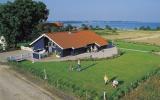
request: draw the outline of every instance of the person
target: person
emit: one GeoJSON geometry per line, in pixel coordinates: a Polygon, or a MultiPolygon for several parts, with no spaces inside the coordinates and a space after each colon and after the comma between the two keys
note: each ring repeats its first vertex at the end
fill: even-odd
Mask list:
{"type": "Polygon", "coordinates": [[[113,80],[112,85],[115,89],[118,85],[119,84],[117,80],[113,80]]]}
{"type": "Polygon", "coordinates": [[[78,59],[77,66],[78,64],[77,70],[80,71],[81,69],[80,59],[78,59]]]}
{"type": "Polygon", "coordinates": [[[69,66],[69,71],[74,71],[72,69],[72,65],[69,66]]]}
{"type": "Polygon", "coordinates": [[[105,85],[107,84],[109,80],[107,76],[106,75],[105,73],[104,79],[105,85]]]}

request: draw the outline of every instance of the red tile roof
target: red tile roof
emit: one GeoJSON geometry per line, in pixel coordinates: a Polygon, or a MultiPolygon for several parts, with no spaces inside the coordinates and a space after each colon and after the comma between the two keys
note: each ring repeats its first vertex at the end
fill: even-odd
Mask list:
{"type": "Polygon", "coordinates": [[[84,47],[90,44],[94,44],[94,43],[99,46],[103,46],[108,44],[108,41],[101,37],[95,33],[89,30],[82,30],[84,31],[71,32],[73,33],[65,32],[49,33],[46,34],[46,35],[60,46],[64,49],[71,48],[77,48],[84,47]]]}

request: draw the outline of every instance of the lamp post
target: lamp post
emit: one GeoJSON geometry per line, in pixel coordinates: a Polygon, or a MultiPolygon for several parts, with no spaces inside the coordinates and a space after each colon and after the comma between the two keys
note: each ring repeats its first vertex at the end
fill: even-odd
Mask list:
{"type": "Polygon", "coordinates": [[[44,80],[48,80],[47,79],[46,69],[44,67],[44,80]]]}
{"type": "Polygon", "coordinates": [[[106,97],[106,92],[104,90],[104,95],[103,96],[104,98],[102,99],[107,100],[106,97]]]}

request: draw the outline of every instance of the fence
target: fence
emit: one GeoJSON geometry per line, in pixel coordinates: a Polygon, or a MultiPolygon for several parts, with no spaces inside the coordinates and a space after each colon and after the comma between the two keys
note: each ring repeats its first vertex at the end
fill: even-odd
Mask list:
{"type": "Polygon", "coordinates": [[[28,60],[32,58],[33,57],[32,53],[28,53],[24,54],[21,54],[7,57],[7,60],[10,61],[15,61],[20,62],[18,61],[28,60]]]}

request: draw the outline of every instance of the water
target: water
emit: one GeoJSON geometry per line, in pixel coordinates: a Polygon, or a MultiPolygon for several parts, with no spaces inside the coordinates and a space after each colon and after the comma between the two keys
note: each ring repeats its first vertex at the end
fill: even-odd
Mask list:
{"type": "Polygon", "coordinates": [[[158,28],[156,27],[160,27],[160,23],[152,22],[143,22],[129,21],[61,21],[65,24],[64,25],[70,24],[74,26],[79,27],[83,24],[85,24],[89,26],[90,25],[92,25],[94,27],[99,26],[101,28],[105,28],[106,25],[108,25],[112,27],[112,28],[125,29],[131,29],[138,28],[142,26],[148,27],[146,26],[148,26],[153,29],[158,28]]]}

